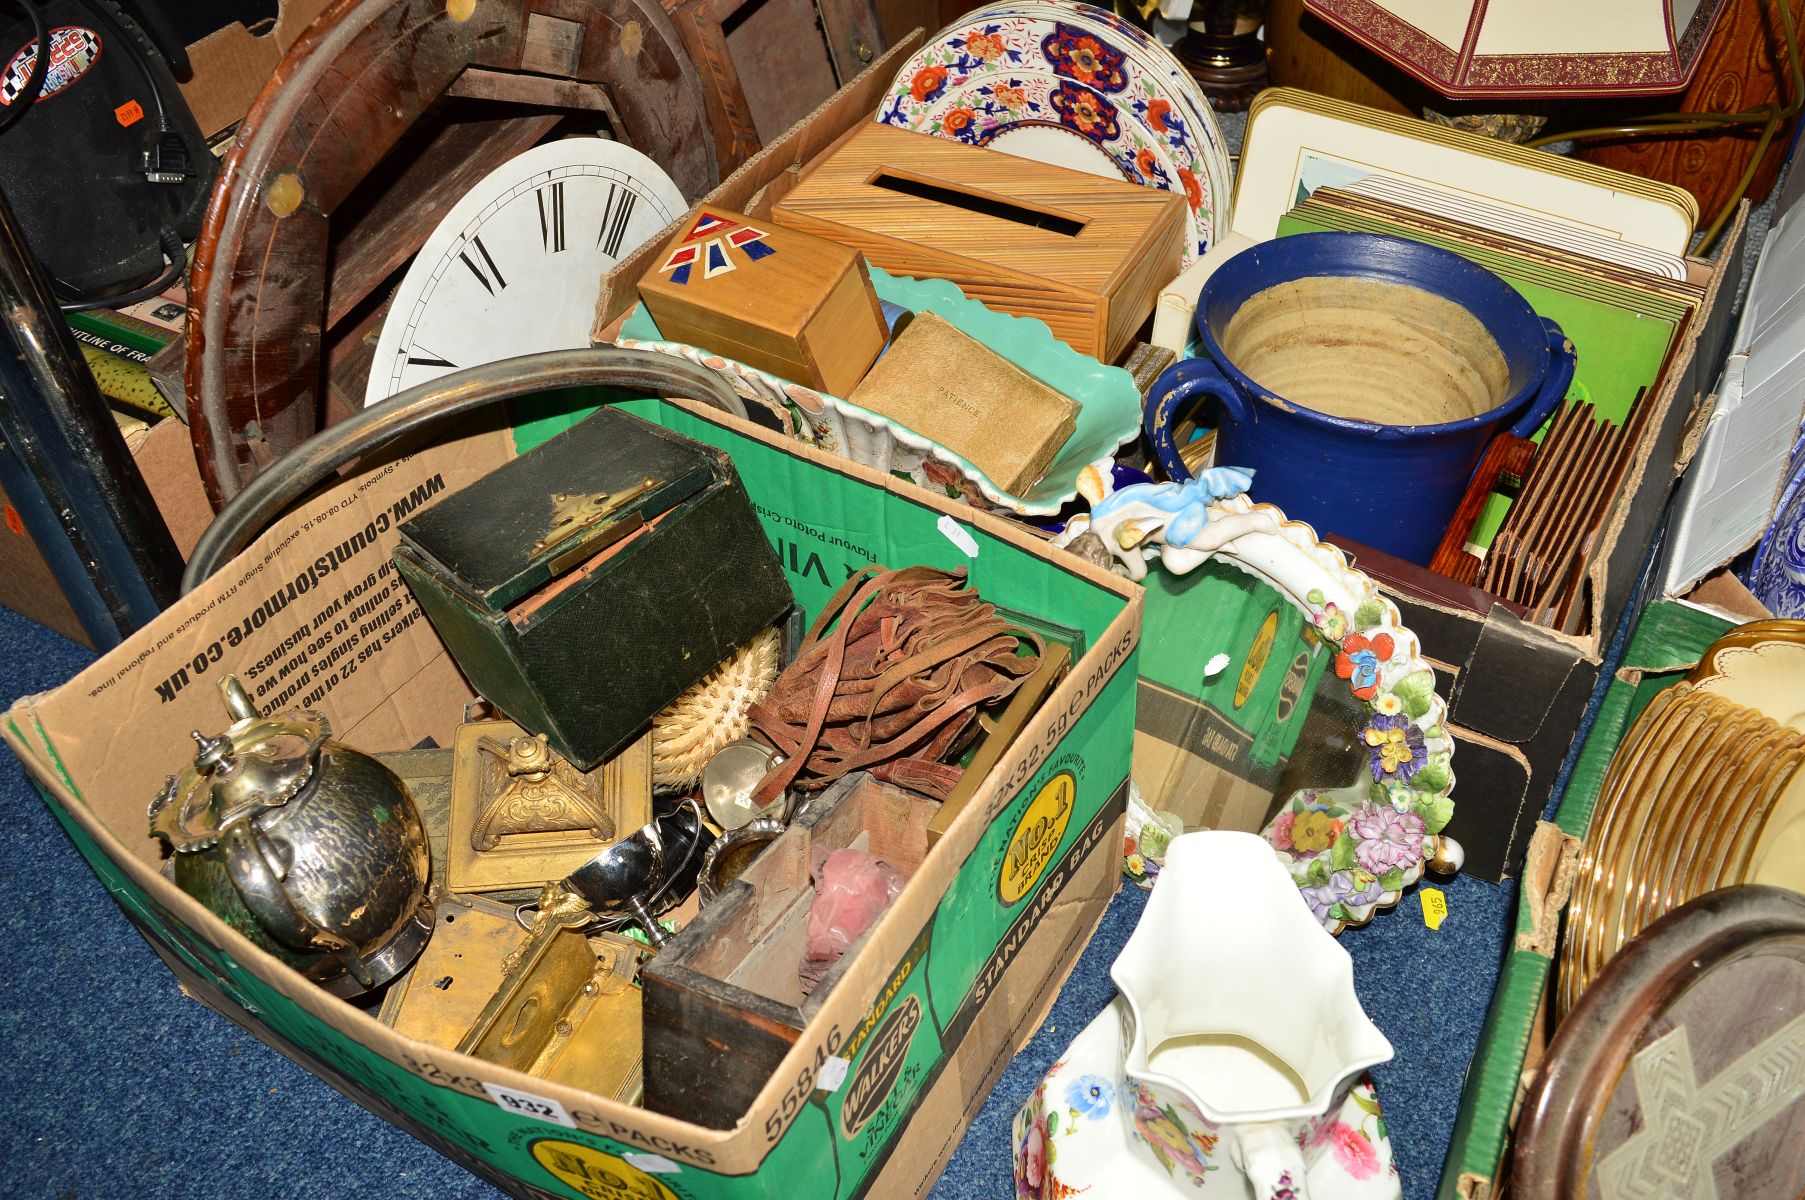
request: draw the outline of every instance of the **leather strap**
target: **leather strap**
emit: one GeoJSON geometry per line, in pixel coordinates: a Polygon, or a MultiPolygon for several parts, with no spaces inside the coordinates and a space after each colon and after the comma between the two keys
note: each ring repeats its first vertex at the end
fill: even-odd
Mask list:
{"type": "MultiPolygon", "coordinates": [[[[849,619],[841,622],[834,635],[826,643],[826,655],[817,684],[808,723],[802,738],[788,748],[785,762],[767,774],[752,797],[754,807],[766,807],[793,782],[807,761],[825,725],[844,662],[845,640],[853,622],[849,619]]],[[[851,608],[856,613],[868,595],[882,586],[882,577],[868,578],[877,568],[867,567],[849,578],[833,595],[809,631],[804,646],[811,647],[817,640],[824,623],[847,604],[846,596],[850,589],[865,581],[851,601],[851,608]]],[[[757,721],[758,706],[753,706],[753,720],[757,721]]]]}
{"type": "Polygon", "coordinates": [[[965,584],[965,574],[921,566],[889,571],[869,566],[853,575],[830,597],[804,639],[802,652],[762,703],[751,710],[753,727],[786,757],[754,791],[754,804],[769,805],[789,786],[816,789],[854,770],[869,770],[882,778],[943,799],[963,773],[944,761],[970,734],[979,708],[1010,695],[1036,662],[1043,643],[1032,633],[1011,625],[965,584]],[[1035,646],[1034,658],[1016,653],[1024,639],[1035,646]]]}

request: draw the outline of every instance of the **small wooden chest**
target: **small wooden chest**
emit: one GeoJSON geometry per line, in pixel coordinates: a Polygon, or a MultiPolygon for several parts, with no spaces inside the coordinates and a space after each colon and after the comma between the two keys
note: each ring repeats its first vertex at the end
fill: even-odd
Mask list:
{"type": "Polygon", "coordinates": [[[728,210],[704,206],[694,211],[637,286],[643,303],[665,337],[730,357],[772,374],[843,397],[860,381],[886,343],[887,327],[861,254],[836,242],[763,223],[728,210]]]}
{"type": "Polygon", "coordinates": [[[805,950],[807,921],[814,893],[810,872],[814,852],[849,847],[864,850],[912,877],[929,850],[928,826],[938,807],[935,802],[878,781],[862,772],[847,776],[817,796],[782,835],[647,964],[643,972],[646,1109],[712,1128],[728,1129],[742,1119],[787,1052],[848,970],[865,940],[855,941],[809,996],[803,996],[797,970],[805,950]]]}
{"type": "Polygon", "coordinates": [[[1079,351],[1112,362],[1124,351],[1180,267],[1186,211],[1180,195],[1014,157],[983,148],[874,123],[859,128],[771,209],[775,222],[857,247],[874,264],[895,274],[948,279],[990,307],[1046,321],[1054,334],[1079,351]]]}

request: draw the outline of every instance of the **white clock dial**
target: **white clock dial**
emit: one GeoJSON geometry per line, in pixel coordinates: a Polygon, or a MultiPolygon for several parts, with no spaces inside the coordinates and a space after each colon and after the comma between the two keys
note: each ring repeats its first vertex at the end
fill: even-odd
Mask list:
{"type": "Polygon", "coordinates": [[[603,275],[621,259],[681,216],[688,206],[672,181],[650,158],[622,144],[597,137],[579,137],[539,145],[506,162],[479,182],[455,205],[422,246],[397,289],[379,339],[366,388],[365,405],[450,372],[523,354],[588,346],[603,275]]]}

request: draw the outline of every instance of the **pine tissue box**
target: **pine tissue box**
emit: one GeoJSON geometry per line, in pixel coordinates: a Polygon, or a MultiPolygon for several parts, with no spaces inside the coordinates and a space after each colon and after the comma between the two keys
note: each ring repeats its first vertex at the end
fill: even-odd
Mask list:
{"type": "Polygon", "coordinates": [[[1022,494],[1038,482],[1075,428],[1080,406],[934,314],[923,312],[916,314],[849,397],[852,402],[888,418],[966,458],[1006,494],[1022,494]]]}
{"type": "Polygon", "coordinates": [[[947,280],[992,309],[1043,320],[1055,335],[1078,351],[1112,363],[1127,349],[1182,264],[1186,208],[1180,195],[874,122],[859,127],[771,207],[774,222],[860,249],[873,264],[893,274],[947,280]]]}

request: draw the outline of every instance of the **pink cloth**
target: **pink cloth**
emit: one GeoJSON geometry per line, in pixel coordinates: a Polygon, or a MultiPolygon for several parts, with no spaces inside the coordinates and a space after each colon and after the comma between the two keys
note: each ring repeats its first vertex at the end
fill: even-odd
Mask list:
{"type": "Polygon", "coordinates": [[[816,890],[807,921],[806,949],[798,970],[803,994],[810,995],[833,964],[872,926],[904,886],[905,878],[894,866],[858,849],[837,849],[830,852],[817,850],[812,867],[816,890]]]}

